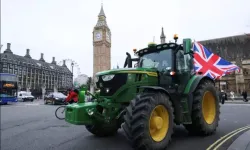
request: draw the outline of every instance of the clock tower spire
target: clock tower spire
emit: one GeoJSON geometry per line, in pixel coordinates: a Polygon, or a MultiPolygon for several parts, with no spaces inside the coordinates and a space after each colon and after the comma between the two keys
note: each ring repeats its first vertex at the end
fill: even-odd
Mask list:
{"type": "Polygon", "coordinates": [[[106,20],[106,16],[104,12],[103,5],[101,5],[101,9],[98,16],[98,20],[93,30],[93,75],[95,76],[96,73],[102,71],[111,69],[111,32],[109,28],[106,20]]]}

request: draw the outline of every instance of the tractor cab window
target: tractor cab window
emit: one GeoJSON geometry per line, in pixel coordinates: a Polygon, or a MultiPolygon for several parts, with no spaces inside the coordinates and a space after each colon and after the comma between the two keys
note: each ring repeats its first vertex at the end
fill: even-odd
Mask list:
{"type": "Polygon", "coordinates": [[[166,49],[168,50],[164,50],[157,52],[146,54],[141,57],[139,61],[139,66],[143,68],[155,68],[159,71],[166,71],[171,70],[172,66],[172,50],[170,50],[166,49]]]}
{"type": "Polygon", "coordinates": [[[188,54],[185,55],[183,50],[179,50],[176,54],[176,66],[177,72],[181,72],[179,73],[183,72],[190,71],[190,64],[191,56],[188,54]]]}

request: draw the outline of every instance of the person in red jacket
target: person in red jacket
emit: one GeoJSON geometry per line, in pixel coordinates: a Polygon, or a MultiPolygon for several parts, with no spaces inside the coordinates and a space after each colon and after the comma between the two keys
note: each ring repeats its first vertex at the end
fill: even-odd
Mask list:
{"type": "Polygon", "coordinates": [[[76,90],[73,90],[69,89],[68,91],[68,95],[65,101],[71,104],[73,103],[77,103],[78,101],[78,90],[74,89],[76,90]]]}

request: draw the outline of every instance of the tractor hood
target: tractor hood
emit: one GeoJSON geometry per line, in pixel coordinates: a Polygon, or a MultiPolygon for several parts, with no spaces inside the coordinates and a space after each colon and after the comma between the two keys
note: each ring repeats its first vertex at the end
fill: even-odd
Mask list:
{"type": "Polygon", "coordinates": [[[116,69],[108,70],[96,73],[96,76],[107,75],[111,74],[124,73],[140,73],[151,74],[155,74],[156,77],[157,75],[157,70],[153,68],[123,68],[121,69],[116,69]]]}

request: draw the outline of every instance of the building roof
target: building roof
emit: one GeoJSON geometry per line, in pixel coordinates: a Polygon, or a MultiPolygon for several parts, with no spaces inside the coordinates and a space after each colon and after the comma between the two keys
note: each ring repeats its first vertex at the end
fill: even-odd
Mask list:
{"type": "Polygon", "coordinates": [[[225,37],[212,39],[200,41],[199,42],[203,44],[221,44],[234,43],[232,44],[240,43],[244,43],[248,40],[250,39],[250,33],[246,33],[246,34],[237,35],[225,37]]]}
{"type": "Polygon", "coordinates": [[[96,26],[94,27],[101,27],[105,26],[105,27],[109,28],[107,24],[106,17],[105,13],[104,12],[103,6],[102,4],[100,12],[98,16],[98,20],[96,26]]]}
{"type": "Polygon", "coordinates": [[[98,16],[102,16],[106,17],[104,12],[103,5],[104,4],[102,4],[100,12],[98,16]]]}
{"type": "Polygon", "coordinates": [[[34,68],[47,70],[49,71],[53,71],[60,72],[68,74],[72,74],[70,70],[67,67],[63,66],[56,65],[55,63],[48,63],[44,61],[41,61],[26,57],[17,55],[12,53],[12,51],[10,54],[10,48],[7,52],[1,53],[1,61],[5,62],[12,62],[13,64],[22,65],[26,65],[34,68]]]}
{"type": "Polygon", "coordinates": [[[160,38],[166,38],[166,36],[165,36],[163,27],[162,26],[162,30],[160,38]]]}

